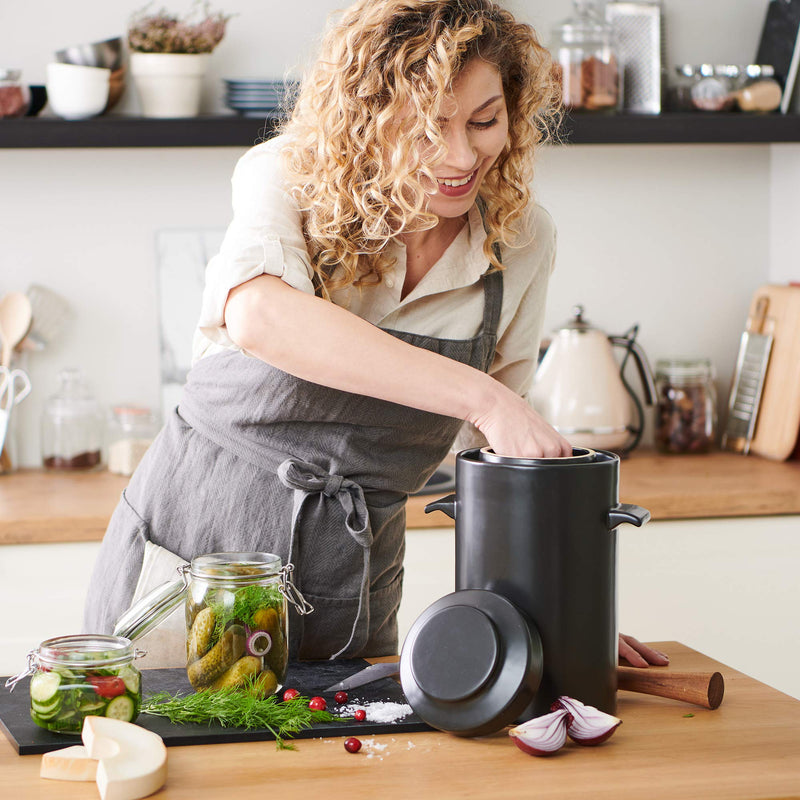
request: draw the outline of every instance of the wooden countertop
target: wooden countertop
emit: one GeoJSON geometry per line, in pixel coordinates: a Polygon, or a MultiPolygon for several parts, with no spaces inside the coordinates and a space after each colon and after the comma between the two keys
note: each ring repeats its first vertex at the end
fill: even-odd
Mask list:
{"type": "MultiPolygon", "coordinates": [[[[598,747],[581,747],[570,743],[552,757],[538,758],[521,753],[503,732],[479,739],[463,739],[439,732],[367,737],[359,755],[346,753],[339,737],[296,741],[296,751],[277,751],[272,741],[168,748],[168,782],[153,800],[218,800],[240,794],[267,793],[281,798],[324,797],[328,800],[351,800],[355,797],[406,800],[413,797],[452,798],[479,797],[500,800],[536,797],[603,800],[701,798],[705,800],[759,800],[763,798],[800,798],[800,702],[676,642],[654,644],[671,655],[671,671],[722,671],[726,686],[723,703],[715,712],[675,701],[621,691],[617,712],[624,722],[612,739],[598,747]]],[[[2,796],[22,800],[80,800],[97,795],[91,784],[47,781],[38,778],[41,756],[18,756],[9,742],[0,736],[0,773],[3,777],[2,796]]]]}
{"type": "MultiPolygon", "coordinates": [[[[648,508],[654,520],[786,514],[800,514],[800,461],[776,462],[757,457],[718,452],[705,455],[669,456],[638,450],[621,464],[620,500],[648,508]]],[[[48,542],[100,541],[109,518],[128,479],[102,471],[83,473],[47,472],[40,470],[24,470],[0,477],[0,544],[48,542]]],[[[407,513],[409,527],[452,527],[453,523],[443,512],[424,513],[424,506],[439,496],[428,495],[410,498],[407,513]]]]}

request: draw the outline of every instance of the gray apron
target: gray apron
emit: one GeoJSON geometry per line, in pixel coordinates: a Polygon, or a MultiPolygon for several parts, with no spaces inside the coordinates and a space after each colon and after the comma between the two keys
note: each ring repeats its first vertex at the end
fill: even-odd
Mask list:
{"type": "MultiPolygon", "coordinates": [[[[366,396],[349,393],[299,379],[260,360],[232,350],[202,358],[189,373],[182,399],[131,478],[106,532],[90,584],[84,620],[85,631],[108,632],[133,598],[147,540],[186,559],[210,552],[268,551],[295,565],[294,582],[316,611],[302,618],[290,608],[290,655],[302,659],[397,653],[397,614],[401,596],[405,537],[405,506],[408,495],[421,489],[447,454],[463,421],[366,396]]],[[[484,274],[484,315],[480,333],[468,340],[442,339],[392,330],[387,332],[407,342],[487,372],[494,356],[503,294],[502,272],[484,274]]]]}

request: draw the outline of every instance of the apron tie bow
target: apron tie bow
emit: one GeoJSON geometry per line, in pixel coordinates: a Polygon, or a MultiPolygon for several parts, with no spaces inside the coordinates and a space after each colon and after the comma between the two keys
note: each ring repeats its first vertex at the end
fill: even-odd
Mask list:
{"type": "Polygon", "coordinates": [[[299,518],[306,499],[313,494],[321,494],[339,503],[345,513],[345,527],[349,535],[363,550],[363,563],[358,608],[348,642],[329,658],[334,659],[345,652],[354,640],[359,624],[365,615],[368,628],[368,593],[370,574],[370,550],[373,540],[368,511],[362,487],[357,483],[339,475],[331,474],[318,465],[295,458],[287,458],[278,467],[277,474],[281,482],[294,492],[289,560],[291,561],[299,518]]]}

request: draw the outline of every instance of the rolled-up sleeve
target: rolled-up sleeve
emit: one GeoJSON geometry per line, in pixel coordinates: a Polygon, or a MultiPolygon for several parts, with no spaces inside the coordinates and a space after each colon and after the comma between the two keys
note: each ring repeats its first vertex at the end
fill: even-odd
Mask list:
{"type": "Polygon", "coordinates": [[[287,193],[280,158],[281,136],[250,149],[237,163],[232,178],[232,196],[233,218],[225,234],[219,253],[207,264],[205,285],[195,341],[195,358],[202,354],[203,341],[226,347],[236,347],[227,333],[224,321],[224,309],[230,289],[262,274],[275,275],[298,290],[314,294],[313,272],[302,231],[301,216],[294,201],[287,193]]]}
{"type": "MultiPolygon", "coordinates": [[[[537,365],[539,346],[544,321],[546,297],[549,280],[555,265],[557,245],[557,231],[551,216],[541,206],[536,206],[530,219],[532,224],[530,245],[504,252],[506,296],[510,302],[504,305],[500,335],[489,374],[533,405],[528,395],[537,365]]],[[[487,445],[484,436],[470,423],[465,423],[452,447],[454,451],[487,445]]]]}

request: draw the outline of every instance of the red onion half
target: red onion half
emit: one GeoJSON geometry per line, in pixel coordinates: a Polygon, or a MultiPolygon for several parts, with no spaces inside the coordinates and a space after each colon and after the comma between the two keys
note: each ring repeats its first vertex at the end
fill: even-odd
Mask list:
{"type": "Polygon", "coordinates": [[[562,708],[545,715],[535,718],[510,729],[509,734],[520,749],[527,753],[539,756],[550,755],[562,747],[566,741],[567,725],[570,719],[569,712],[562,708]]]}

